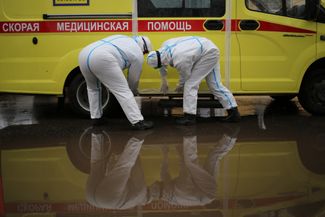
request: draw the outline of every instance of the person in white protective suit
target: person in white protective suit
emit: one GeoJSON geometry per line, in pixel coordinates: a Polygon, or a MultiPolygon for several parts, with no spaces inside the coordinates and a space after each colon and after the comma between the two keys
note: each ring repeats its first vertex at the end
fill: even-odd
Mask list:
{"type": "Polygon", "coordinates": [[[240,116],[235,98],[229,90],[221,84],[220,67],[220,54],[219,50],[215,44],[206,38],[193,36],[185,37],[173,38],[164,42],[161,48],[155,51],[151,51],[148,55],[147,62],[151,67],[160,69],[162,81],[161,91],[165,94],[168,90],[167,73],[167,66],[169,65],[176,68],[180,75],[179,83],[176,89],[177,93],[183,91],[183,107],[184,117],[176,120],[176,123],[184,125],[194,124],[196,121],[197,105],[198,91],[201,81],[205,78],[208,86],[213,95],[217,98],[226,110],[227,108],[228,116],[222,119],[222,121],[229,122],[240,122],[240,116]]]}
{"type": "MultiPolygon", "coordinates": [[[[90,171],[86,186],[86,200],[92,205],[98,208],[113,209],[123,210],[126,209],[130,209],[140,205],[145,205],[151,201],[151,198],[147,189],[145,178],[142,168],[139,154],[146,135],[134,135],[128,139],[127,143],[121,152],[113,151],[115,145],[113,144],[106,144],[112,142],[105,131],[95,130],[91,132],[91,148],[90,171]],[[112,146],[109,148],[104,146],[112,146]]],[[[119,146],[124,145],[125,144],[115,144],[119,146]]]]}
{"type": "Polygon", "coordinates": [[[141,130],[152,128],[154,124],[150,121],[145,121],[137,104],[134,95],[138,94],[137,90],[144,60],[143,55],[153,49],[149,38],[142,36],[138,36],[130,37],[122,35],[114,35],[95,42],[83,48],[79,55],[79,63],[82,74],[86,80],[88,96],[90,108],[90,115],[94,125],[99,125],[103,124],[101,98],[101,83],[108,88],[115,97],[121,106],[127,118],[134,128],[141,130]],[[124,75],[123,70],[128,68],[128,72],[127,79],[124,75]]]}
{"type": "MultiPolygon", "coordinates": [[[[169,173],[168,162],[168,154],[169,150],[167,146],[163,148],[163,161],[161,169],[161,179],[162,183],[155,182],[153,185],[158,185],[163,186],[160,191],[159,198],[173,205],[188,206],[203,206],[211,203],[216,200],[217,188],[217,177],[219,174],[220,165],[223,158],[232,150],[236,143],[239,129],[230,134],[229,135],[226,131],[211,150],[210,150],[203,163],[199,161],[198,145],[200,145],[197,140],[195,133],[185,133],[183,136],[183,144],[177,144],[176,149],[179,155],[179,175],[173,179],[169,173]]],[[[158,188],[152,185],[151,189],[156,189],[158,188]]]]}

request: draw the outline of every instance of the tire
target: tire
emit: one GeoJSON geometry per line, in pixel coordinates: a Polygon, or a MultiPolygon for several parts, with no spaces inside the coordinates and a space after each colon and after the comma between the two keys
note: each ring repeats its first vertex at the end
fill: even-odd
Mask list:
{"type": "Polygon", "coordinates": [[[275,100],[280,101],[289,101],[293,99],[293,98],[297,96],[296,94],[289,94],[285,95],[271,95],[270,97],[275,100]]]}
{"type": "Polygon", "coordinates": [[[91,143],[91,139],[92,133],[102,136],[103,140],[101,140],[102,149],[103,155],[103,159],[108,159],[111,149],[112,144],[111,143],[110,136],[103,130],[97,131],[100,129],[93,128],[90,126],[82,131],[76,132],[78,136],[72,136],[68,141],[66,148],[67,154],[70,161],[75,167],[77,169],[82,172],[86,174],[90,174],[91,148],[92,144],[91,143]]]}
{"type": "Polygon", "coordinates": [[[298,99],[303,108],[308,112],[314,115],[325,115],[325,69],[318,69],[313,71],[304,79],[299,92],[298,99]]]}
{"type": "MultiPolygon", "coordinates": [[[[83,76],[81,74],[77,74],[73,79],[70,84],[67,91],[68,101],[69,99],[69,105],[73,112],[79,115],[85,116],[90,114],[89,110],[89,106],[86,83],[83,76]]],[[[107,112],[113,105],[116,101],[113,96],[106,87],[102,85],[102,103],[103,113],[107,112]]]]}
{"type": "Polygon", "coordinates": [[[297,142],[297,146],[300,159],[301,163],[310,171],[316,174],[321,175],[325,175],[325,167],[322,165],[325,165],[325,157],[324,159],[325,151],[324,141],[325,139],[325,134],[324,130],[325,124],[320,118],[316,117],[308,117],[303,123],[305,124],[300,127],[299,131],[305,131],[302,133],[298,133],[297,142]]]}

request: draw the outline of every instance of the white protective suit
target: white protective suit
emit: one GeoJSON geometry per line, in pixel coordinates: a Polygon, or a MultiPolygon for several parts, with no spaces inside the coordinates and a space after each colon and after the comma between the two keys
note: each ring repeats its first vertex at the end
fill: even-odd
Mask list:
{"type": "Polygon", "coordinates": [[[198,147],[197,138],[195,135],[183,137],[183,145],[177,147],[179,152],[180,160],[180,169],[179,176],[171,180],[168,171],[168,167],[166,158],[167,154],[164,154],[164,160],[161,173],[164,184],[164,188],[162,191],[161,199],[173,205],[192,206],[202,206],[210,203],[216,199],[217,189],[217,185],[216,181],[219,171],[220,163],[222,159],[235,145],[237,138],[235,137],[230,137],[230,135],[224,134],[213,149],[209,153],[203,166],[199,164],[197,145],[198,147]]]}
{"type": "Polygon", "coordinates": [[[91,168],[86,187],[86,200],[92,205],[99,208],[112,209],[129,209],[140,205],[144,205],[150,202],[150,197],[147,193],[147,188],[139,156],[142,145],[144,141],[134,137],[130,138],[121,154],[112,154],[109,156],[104,152],[103,143],[103,134],[99,133],[92,133],[91,144],[91,168]]]}
{"type": "MultiPolygon", "coordinates": [[[[199,86],[202,80],[205,78],[209,88],[212,93],[220,102],[225,109],[230,109],[238,106],[231,92],[221,83],[220,68],[220,53],[218,47],[209,40],[202,37],[190,36],[188,37],[183,37],[175,38],[165,41],[159,51],[162,66],[160,69],[161,76],[163,81],[162,90],[164,92],[168,89],[166,77],[167,75],[167,66],[169,65],[176,68],[180,75],[180,80],[179,84],[182,88],[184,84],[183,103],[183,107],[184,113],[192,114],[196,114],[197,106],[197,98],[199,86]]],[[[147,62],[151,67],[158,68],[158,61],[157,52],[153,51],[148,54],[147,62]]]]}
{"type": "Polygon", "coordinates": [[[81,71],[86,81],[87,85],[88,96],[90,107],[91,119],[97,119],[102,117],[101,92],[101,83],[107,87],[116,98],[120,104],[129,121],[133,124],[144,119],[136,102],[133,94],[137,94],[138,83],[141,75],[144,49],[151,50],[151,45],[150,41],[147,37],[135,36],[133,38],[121,35],[114,35],[93,43],[85,47],[79,54],[79,63],[81,71]],[[127,80],[124,75],[123,70],[129,68],[127,80]]]}

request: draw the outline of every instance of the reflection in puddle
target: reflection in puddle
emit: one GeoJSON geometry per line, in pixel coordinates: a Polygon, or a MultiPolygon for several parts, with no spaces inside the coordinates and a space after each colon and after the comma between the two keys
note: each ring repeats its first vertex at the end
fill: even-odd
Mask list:
{"type": "Polygon", "coordinates": [[[296,103],[282,104],[261,101],[246,107],[242,107],[244,116],[240,124],[225,124],[208,119],[202,119],[196,126],[175,127],[173,118],[154,117],[156,124],[154,130],[143,132],[129,130],[127,121],[112,118],[109,125],[99,128],[91,128],[87,119],[62,116],[45,119],[38,119],[38,124],[20,125],[10,125],[0,130],[1,172],[3,195],[0,206],[3,205],[6,216],[165,216],[264,217],[268,216],[281,217],[319,217],[325,215],[325,162],[324,157],[325,121],[324,117],[314,117],[301,113],[296,103]]]}
{"type": "Polygon", "coordinates": [[[120,153],[114,152],[114,148],[111,148],[110,139],[107,132],[97,129],[90,129],[91,135],[91,160],[90,173],[87,184],[87,201],[91,204],[100,208],[115,209],[128,209],[139,205],[156,206],[153,204],[164,204],[169,207],[203,206],[212,203],[216,198],[216,179],[219,163],[223,156],[230,151],[236,142],[236,138],[232,138],[225,134],[221,137],[220,141],[216,141],[216,145],[212,146],[204,160],[203,165],[200,165],[197,147],[197,135],[192,135],[188,132],[184,135],[182,144],[176,144],[171,147],[165,145],[161,146],[161,150],[162,160],[160,168],[160,179],[155,181],[150,186],[146,183],[142,166],[141,158],[139,156],[141,147],[144,142],[143,136],[133,135],[127,142],[124,148],[120,153]],[[176,152],[179,166],[179,171],[176,177],[172,177],[169,170],[169,161],[168,163],[169,148],[174,148],[176,152]]]}

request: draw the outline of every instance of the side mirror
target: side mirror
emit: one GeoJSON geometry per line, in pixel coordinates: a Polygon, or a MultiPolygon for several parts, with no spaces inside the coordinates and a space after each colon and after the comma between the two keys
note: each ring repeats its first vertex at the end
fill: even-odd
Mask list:
{"type": "Polygon", "coordinates": [[[306,14],[305,18],[308,20],[316,20],[319,13],[320,7],[320,3],[321,1],[323,2],[324,0],[307,0],[306,3],[306,14]]]}

